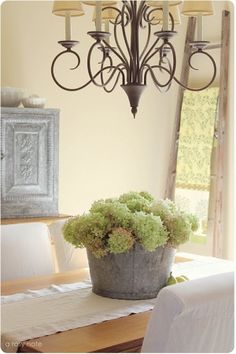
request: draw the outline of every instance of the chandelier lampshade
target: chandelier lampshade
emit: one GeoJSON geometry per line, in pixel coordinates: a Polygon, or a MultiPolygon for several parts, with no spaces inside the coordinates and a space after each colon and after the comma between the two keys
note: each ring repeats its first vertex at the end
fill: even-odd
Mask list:
{"type": "MultiPolygon", "coordinates": [[[[116,19],[117,15],[117,13],[115,9],[111,8],[104,8],[106,9],[102,9],[102,15],[101,13],[102,22],[105,22],[106,20],[110,21],[110,20],[114,21],[116,19]]],[[[91,20],[95,21],[96,19],[96,11],[95,8],[93,14],[93,19],[91,20]]],[[[105,7],[104,5],[103,7],[105,7]]]]}
{"type": "MultiPolygon", "coordinates": [[[[87,5],[94,6],[95,8],[94,16],[94,20],[96,25],[96,31],[101,32],[102,22],[102,8],[104,7],[113,6],[115,5],[117,1],[105,0],[107,1],[83,1],[83,3],[87,5]]],[[[106,27],[106,30],[110,29],[108,28],[108,24],[106,27]]]]}
{"type": "Polygon", "coordinates": [[[202,0],[194,1],[190,1],[186,0],[183,5],[181,13],[186,16],[196,16],[197,18],[197,39],[198,41],[202,41],[203,35],[203,20],[202,16],[207,16],[212,15],[214,14],[213,5],[212,1],[208,0],[209,1],[200,1],[202,0]]]}
{"type": "Polygon", "coordinates": [[[146,1],[146,5],[153,7],[162,8],[163,8],[163,4],[164,2],[168,2],[169,7],[170,6],[174,6],[178,5],[182,3],[182,0],[173,0],[171,1],[146,1]]]}
{"type": "MultiPolygon", "coordinates": [[[[177,25],[181,24],[180,10],[179,9],[178,5],[174,6],[171,6],[169,10],[170,16],[171,14],[175,25],[177,25]]],[[[157,10],[153,11],[153,18],[152,23],[159,23],[157,22],[163,23],[163,13],[161,9],[155,9],[157,10]]],[[[169,18],[169,22],[171,22],[171,18],[169,18]]]]}
{"type": "Polygon", "coordinates": [[[82,5],[80,1],[54,1],[53,8],[52,12],[54,15],[61,16],[65,17],[68,12],[71,16],[80,16],[84,15],[84,13],[82,5]]]}
{"type": "Polygon", "coordinates": [[[71,17],[75,17],[84,15],[84,13],[81,2],[79,1],[54,1],[52,12],[55,15],[65,17],[65,40],[67,41],[71,41],[71,17]]]}
{"type": "MultiPolygon", "coordinates": [[[[102,4],[100,5],[104,7],[107,6],[111,6],[116,4],[117,2],[118,1],[107,0],[105,1],[99,1],[99,3],[102,4]]],[[[92,6],[96,6],[98,2],[98,1],[82,1],[84,4],[92,6]]]]}
{"type": "Polygon", "coordinates": [[[184,15],[197,17],[197,39],[188,44],[192,47],[188,60],[190,70],[199,69],[192,65],[192,58],[196,56],[211,63],[212,68],[207,82],[200,87],[191,87],[181,82],[177,77],[177,55],[171,38],[177,34],[175,26],[181,23],[178,5],[183,1],[178,0],[172,1],[131,1],[127,0],[115,1],[55,1],[53,8],[53,14],[65,17],[65,29],[66,39],[57,42],[65,48],[52,60],[51,73],[54,82],[61,88],[68,91],[77,91],[85,88],[91,84],[101,88],[107,93],[113,92],[117,86],[121,87],[127,95],[133,116],[135,117],[141,96],[150,79],[160,92],[167,92],[174,81],[185,89],[193,91],[200,91],[209,87],[213,82],[216,76],[216,64],[214,59],[207,51],[208,41],[202,40],[203,35],[202,16],[213,14],[212,1],[185,1],[182,10],[184,15]],[[86,33],[92,38],[93,42],[88,50],[86,61],[87,65],[88,81],[76,87],[67,87],[57,80],[55,67],[60,64],[58,59],[68,54],[74,56],[77,61],[71,70],[80,69],[81,62],[80,55],[73,49],[79,42],[71,39],[70,16],[81,16],[83,12],[81,3],[95,7],[91,23],[95,22],[95,28],[86,33]]]}
{"type": "Polygon", "coordinates": [[[175,6],[170,7],[170,14],[173,16],[174,24],[179,25],[181,24],[181,20],[179,6],[177,5],[175,6]]]}
{"type": "MultiPolygon", "coordinates": [[[[114,22],[116,20],[117,16],[117,9],[114,4],[112,7],[113,8],[107,8],[107,5],[101,7],[101,23],[104,23],[105,27],[104,28],[106,32],[109,32],[110,28],[110,26],[109,22],[112,21],[114,22]]],[[[98,14],[96,7],[94,8],[93,17],[93,22],[96,22],[98,14]]],[[[110,44],[110,37],[107,38],[107,43],[110,44]]]]}
{"type": "Polygon", "coordinates": [[[203,16],[212,15],[214,14],[213,5],[212,1],[208,0],[209,1],[203,1],[197,0],[199,1],[184,1],[181,13],[186,16],[196,16],[201,15],[203,16]]]}

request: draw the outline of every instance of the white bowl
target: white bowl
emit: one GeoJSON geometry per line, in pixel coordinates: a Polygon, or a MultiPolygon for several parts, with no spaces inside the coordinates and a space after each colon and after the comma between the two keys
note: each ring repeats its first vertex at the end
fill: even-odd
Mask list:
{"type": "Polygon", "coordinates": [[[1,106],[6,107],[18,107],[20,104],[24,96],[24,90],[22,89],[10,87],[2,87],[1,90],[1,106]]]}
{"type": "Polygon", "coordinates": [[[26,108],[43,108],[45,104],[46,100],[45,98],[42,98],[35,95],[36,96],[31,96],[23,99],[22,102],[23,106],[26,108]]]}

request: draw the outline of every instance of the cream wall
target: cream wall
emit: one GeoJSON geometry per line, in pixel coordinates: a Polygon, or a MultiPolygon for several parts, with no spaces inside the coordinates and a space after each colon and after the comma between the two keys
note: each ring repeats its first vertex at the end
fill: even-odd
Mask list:
{"type": "MultiPolygon", "coordinates": [[[[47,107],[54,108],[60,108],[60,139],[59,204],[60,212],[72,214],[84,212],[88,209],[91,202],[97,199],[116,195],[131,190],[148,190],[157,197],[162,197],[164,192],[169,154],[170,138],[170,128],[172,124],[175,105],[174,89],[170,94],[160,94],[153,86],[146,89],[141,99],[137,119],[133,119],[130,110],[128,100],[123,90],[119,87],[111,94],[104,93],[101,89],[91,86],[79,92],[70,93],[62,90],[55,85],[50,74],[50,68],[53,58],[63,49],[56,43],[64,37],[64,22],[62,18],[51,15],[52,2],[36,1],[8,1],[2,4],[2,86],[11,86],[25,88],[28,94],[37,94],[47,98],[47,107]]],[[[85,64],[87,50],[93,42],[86,32],[93,29],[93,25],[89,24],[87,18],[84,16],[80,18],[73,19],[73,37],[81,41],[77,48],[85,64]]],[[[77,72],[77,81],[71,75],[71,81],[76,87],[79,83],[84,83],[87,79],[86,70],[77,72]]],[[[69,70],[60,70],[60,77],[68,82],[69,70]]],[[[65,63],[74,64],[73,57],[70,63],[65,59],[65,63]]],[[[86,7],[87,12],[92,9],[86,7]]]]}
{"type": "MultiPolygon", "coordinates": [[[[64,20],[51,14],[52,2],[44,1],[7,1],[2,4],[2,86],[11,86],[25,88],[28,94],[37,94],[47,99],[47,107],[60,109],[60,146],[59,155],[60,159],[59,178],[59,208],[61,213],[75,214],[87,211],[92,201],[101,198],[118,195],[129,190],[147,190],[157,197],[163,197],[165,188],[169,157],[170,145],[174,119],[178,87],[174,84],[167,94],[161,94],[151,84],[145,91],[140,101],[139,111],[135,121],[131,115],[128,100],[121,88],[117,87],[113,93],[107,94],[94,86],[90,86],[81,91],[71,93],[62,90],[55,85],[50,74],[50,67],[53,59],[62,49],[56,42],[64,38],[64,20]]],[[[73,19],[73,38],[78,39],[80,43],[77,48],[85,68],[87,51],[92,42],[91,38],[84,33],[94,28],[86,16],[73,19]]],[[[87,78],[86,69],[71,73],[67,68],[75,63],[73,58],[66,59],[61,61],[62,69],[59,70],[60,78],[66,82],[76,85],[86,82],[87,78]]],[[[186,20],[182,20],[184,25],[180,27],[178,36],[174,40],[177,49],[178,65],[178,74],[181,67],[181,56],[185,36],[186,20]]],[[[225,253],[226,257],[231,256],[232,239],[227,238],[225,253]]],[[[213,31],[219,32],[220,27],[217,19],[212,27],[207,26],[206,32],[213,31]]],[[[226,214],[226,227],[232,235],[231,218],[226,214]]],[[[231,172],[228,171],[228,177],[232,184],[231,172]]],[[[91,8],[85,7],[86,12],[91,12],[91,8]]],[[[220,2],[219,6],[225,6],[224,2],[220,2]]],[[[229,171],[231,161],[226,167],[229,171]]],[[[232,150],[232,138],[229,150],[232,150]]],[[[232,118],[232,108],[230,114],[232,118]]]]}

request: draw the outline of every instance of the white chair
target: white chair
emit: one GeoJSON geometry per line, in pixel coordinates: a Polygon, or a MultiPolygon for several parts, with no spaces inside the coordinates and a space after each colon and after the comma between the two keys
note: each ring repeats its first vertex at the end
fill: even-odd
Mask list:
{"type": "Polygon", "coordinates": [[[234,275],[231,271],[230,273],[219,274],[166,287],[161,290],[158,295],[156,304],[151,316],[141,351],[147,353],[197,353],[225,353],[233,350],[234,342],[234,275]]]}
{"type": "Polygon", "coordinates": [[[49,225],[49,229],[51,237],[55,250],[55,255],[57,263],[58,271],[61,272],[88,267],[88,263],[86,249],[74,248],[76,247],[66,241],[63,236],[62,229],[64,225],[67,220],[61,220],[56,222],[49,225]]]}
{"type": "Polygon", "coordinates": [[[54,268],[51,247],[48,228],[44,223],[23,223],[22,224],[2,225],[1,228],[1,277],[2,281],[17,279],[50,274],[54,272],[54,268]]]}

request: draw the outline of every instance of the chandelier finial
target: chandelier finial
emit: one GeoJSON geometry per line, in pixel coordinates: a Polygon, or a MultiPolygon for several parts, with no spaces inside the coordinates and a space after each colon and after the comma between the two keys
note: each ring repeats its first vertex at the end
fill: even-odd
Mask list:
{"type": "Polygon", "coordinates": [[[130,103],[131,109],[131,111],[134,117],[135,118],[137,111],[138,106],[141,95],[146,86],[145,85],[135,84],[129,84],[125,85],[121,85],[122,89],[123,88],[127,95],[130,103]]]}

